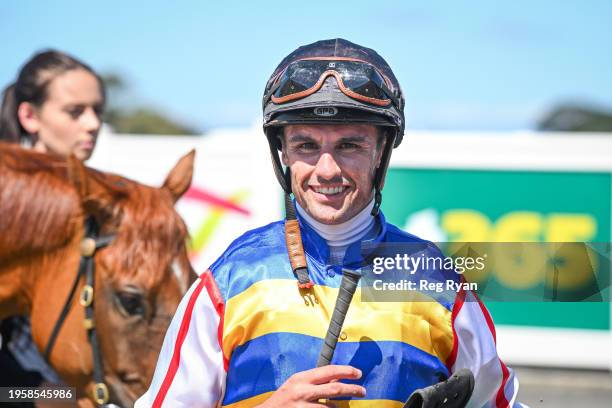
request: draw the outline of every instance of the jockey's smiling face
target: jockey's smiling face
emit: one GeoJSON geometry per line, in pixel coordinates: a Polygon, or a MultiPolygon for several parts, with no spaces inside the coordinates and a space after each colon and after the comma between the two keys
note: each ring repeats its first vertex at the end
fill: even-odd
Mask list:
{"type": "Polygon", "coordinates": [[[379,131],[374,125],[289,125],[284,128],[284,135],[282,142],[282,163],[291,168],[291,187],[297,201],[306,212],[319,222],[330,225],[342,223],[350,219],[363,209],[373,199],[373,182],[375,170],[380,163],[385,141],[379,142],[379,131]]]}

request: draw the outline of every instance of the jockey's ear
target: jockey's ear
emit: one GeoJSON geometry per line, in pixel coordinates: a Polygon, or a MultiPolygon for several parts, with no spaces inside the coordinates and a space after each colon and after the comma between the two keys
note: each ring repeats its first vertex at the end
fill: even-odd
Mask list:
{"type": "Polygon", "coordinates": [[[67,159],[68,179],[75,188],[80,198],[82,209],[86,215],[93,215],[101,225],[107,217],[112,216],[117,200],[127,195],[127,187],[120,182],[114,183],[110,180],[106,179],[103,173],[87,167],[78,159],[73,154],[67,159]]]}
{"type": "Polygon", "coordinates": [[[181,158],[167,176],[163,184],[162,188],[169,191],[175,203],[186,191],[187,191],[191,184],[192,180],[195,156],[195,150],[192,150],[181,158]]]}

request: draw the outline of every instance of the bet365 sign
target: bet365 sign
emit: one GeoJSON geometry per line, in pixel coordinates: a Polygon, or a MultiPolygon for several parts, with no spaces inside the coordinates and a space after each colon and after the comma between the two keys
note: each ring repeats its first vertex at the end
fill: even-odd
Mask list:
{"type": "MultiPolygon", "coordinates": [[[[610,242],[611,188],[612,177],[609,173],[467,170],[438,170],[390,168],[384,190],[383,210],[389,221],[418,236],[437,242],[610,242]]],[[[513,303],[492,302],[488,303],[496,323],[531,326],[544,326],[607,330],[610,326],[610,308],[608,302],[574,303],[513,303]]],[[[498,283],[508,290],[520,291],[534,285],[545,284],[535,272],[523,271],[517,274],[504,274],[503,268],[497,268],[493,272],[498,283]]]]}

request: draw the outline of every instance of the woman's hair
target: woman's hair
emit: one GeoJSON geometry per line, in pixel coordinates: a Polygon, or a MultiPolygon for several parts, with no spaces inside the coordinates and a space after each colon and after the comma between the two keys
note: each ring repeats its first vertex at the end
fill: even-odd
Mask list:
{"type": "Polygon", "coordinates": [[[47,50],[36,54],[23,65],[15,82],[6,87],[3,93],[2,104],[0,111],[0,139],[18,143],[35,144],[34,135],[29,135],[22,127],[18,117],[18,107],[23,102],[28,102],[38,107],[42,106],[47,98],[48,85],[56,77],[70,70],[83,69],[95,76],[99,83],[103,98],[105,94],[103,81],[95,71],[86,64],[67,54],[56,50],[47,50]]]}

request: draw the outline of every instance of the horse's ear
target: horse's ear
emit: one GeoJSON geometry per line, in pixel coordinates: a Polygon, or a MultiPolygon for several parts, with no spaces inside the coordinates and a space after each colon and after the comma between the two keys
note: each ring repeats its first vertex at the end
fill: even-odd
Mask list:
{"type": "Polygon", "coordinates": [[[171,194],[175,203],[186,191],[187,191],[191,184],[193,174],[195,155],[195,150],[192,150],[181,158],[167,176],[163,184],[162,188],[167,189],[171,194]]]}
{"type": "Polygon", "coordinates": [[[93,215],[100,219],[104,218],[112,212],[113,204],[122,192],[120,190],[116,191],[109,189],[107,185],[102,181],[101,177],[96,177],[100,174],[92,169],[87,169],[83,163],[72,154],[67,160],[68,179],[76,189],[81,201],[81,205],[86,214],[93,215]]]}

